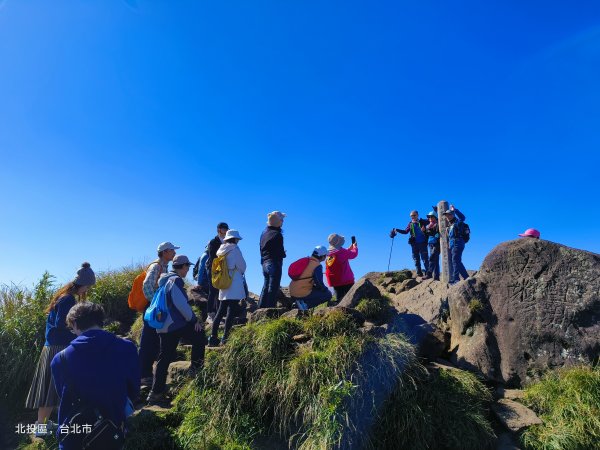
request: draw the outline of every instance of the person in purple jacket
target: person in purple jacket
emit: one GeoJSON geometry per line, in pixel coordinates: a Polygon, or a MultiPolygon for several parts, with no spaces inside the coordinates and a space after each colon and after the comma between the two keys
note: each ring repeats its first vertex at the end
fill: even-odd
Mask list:
{"type": "Polygon", "coordinates": [[[36,436],[42,436],[48,433],[46,425],[54,407],[58,406],[59,400],[52,378],[50,365],[54,356],[68,346],[76,336],[68,329],[66,321],[67,315],[72,307],[76,305],[76,296],[81,300],[85,299],[87,291],[96,281],[95,275],[88,262],[84,262],[73,280],[58,290],[52,299],[46,311],[47,317],[45,335],[45,341],[26,401],[26,408],[38,409],[38,416],[36,424],[36,436]]]}
{"type": "Polygon", "coordinates": [[[53,358],[51,368],[56,390],[60,398],[60,403],[58,417],[60,425],[56,433],[61,450],[81,449],[84,435],[92,429],[78,431],[66,426],[77,412],[86,408],[96,411],[104,420],[109,420],[124,433],[126,413],[129,400],[138,397],[140,388],[140,371],[135,344],[102,329],[104,318],[104,311],[100,305],[89,302],[82,302],[72,307],[65,320],[77,337],[71,342],[69,346],[53,358]],[[68,427],[68,432],[63,431],[68,427]]]}

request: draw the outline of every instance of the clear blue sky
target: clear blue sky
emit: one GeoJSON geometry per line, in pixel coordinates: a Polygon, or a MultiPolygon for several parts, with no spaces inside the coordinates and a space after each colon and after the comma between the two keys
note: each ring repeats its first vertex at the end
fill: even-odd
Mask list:
{"type": "MultiPolygon", "coordinates": [[[[0,231],[4,256],[0,261],[0,282],[31,285],[46,269],[66,282],[84,259],[97,271],[153,258],[158,242],[169,240],[182,247],[180,252],[196,259],[221,219],[240,230],[251,290],[258,291],[262,281],[257,242],[269,211],[282,210],[289,215],[284,227],[289,263],[309,252],[332,232],[357,236],[361,253],[353,265],[356,275],[387,269],[391,228],[405,226],[411,208],[424,214],[439,200],[448,199],[466,214],[473,236],[463,255],[468,268],[476,269],[493,246],[532,226],[539,229],[543,238],[600,253],[598,181],[600,130],[600,3],[596,1],[489,1],[415,2],[231,1],[227,2],[119,0],[0,1],[0,136],[2,201],[0,231]]],[[[405,236],[394,242],[393,268],[413,266],[405,236]]]]}

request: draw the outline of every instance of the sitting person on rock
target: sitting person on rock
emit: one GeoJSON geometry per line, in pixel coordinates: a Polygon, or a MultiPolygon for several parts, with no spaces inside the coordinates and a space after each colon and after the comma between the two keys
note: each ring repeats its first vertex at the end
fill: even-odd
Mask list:
{"type": "Polygon", "coordinates": [[[166,402],[166,381],[169,364],[175,360],[177,347],[181,338],[187,339],[192,344],[191,359],[191,369],[194,373],[203,367],[206,339],[203,321],[198,319],[190,306],[183,280],[189,271],[189,267],[193,265],[185,255],[177,255],[173,260],[173,267],[170,272],[161,276],[159,280],[159,287],[165,286],[167,307],[169,313],[163,327],[157,330],[160,340],[160,348],[152,389],[148,397],[148,402],[166,402]]]}
{"type": "Polygon", "coordinates": [[[523,233],[519,234],[520,237],[538,239],[540,239],[540,235],[541,235],[539,231],[535,229],[530,229],[532,228],[528,229],[523,233]]]}
{"type": "Polygon", "coordinates": [[[425,232],[426,236],[428,236],[429,258],[429,266],[426,275],[423,279],[428,279],[433,277],[434,280],[439,281],[439,277],[440,273],[439,268],[440,244],[439,225],[437,219],[437,214],[435,211],[431,211],[427,216],[429,223],[426,227],[425,232]]]}
{"type": "Polygon", "coordinates": [[[419,218],[418,211],[414,210],[410,214],[411,219],[405,229],[394,228],[390,233],[390,237],[395,237],[396,233],[405,234],[410,234],[408,242],[412,250],[412,257],[414,261],[417,273],[417,276],[422,277],[423,273],[421,267],[421,259],[423,262],[424,268],[427,273],[429,270],[429,264],[427,246],[427,239],[425,235],[425,228],[428,223],[426,220],[419,218]]]}
{"type": "Polygon", "coordinates": [[[232,281],[228,289],[220,289],[218,298],[219,302],[218,310],[214,319],[208,345],[212,347],[219,345],[218,334],[219,326],[221,321],[225,316],[225,323],[224,334],[220,344],[225,343],[236,318],[240,315],[241,306],[240,302],[247,297],[247,294],[244,274],[246,270],[246,263],[241,251],[237,244],[242,238],[237,230],[229,229],[226,234],[223,243],[218,250],[216,256],[225,256],[228,270],[232,281]]]}
{"type": "Polygon", "coordinates": [[[300,277],[291,281],[289,288],[290,295],[297,305],[298,309],[305,310],[318,306],[320,304],[330,301],[332,297],[330,290],[326,287],[323,281],[323,273],[321,263],[327,258],[328,250],[323,246],[317,246],[312,253],[307,265],[300,277]]]}
{"type": "Polygon", "coordinates": [[[351,288],[354,283],[354,275],[350,267],[349,260],[358,257],[358,251],[357,243],[353,242],[348,249],[343,248],[345,241],[345,237],[334,233],[329,235],[328,240],[330,244],[326,261],[326,275],[329,285],[335,289],[337,303],[341,301],[345,295],[351,288]]]}

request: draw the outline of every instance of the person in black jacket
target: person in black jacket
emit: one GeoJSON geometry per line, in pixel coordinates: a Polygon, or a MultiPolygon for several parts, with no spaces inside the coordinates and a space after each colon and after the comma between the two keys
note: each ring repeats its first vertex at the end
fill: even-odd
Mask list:
{"type": "Polygon", "coordinates": [[[263,269],[264,283],[259,302],[259,308],[268,308],[276,306],[276,298],[279,290],[282,273],[283,260],[286,256],[283,243],[283,237],[281,228],[286,215],[278,211],[274,211],[268,214],[267,226],[261,235],[260,243],[261,263],[263,269]]]}
{"type": "Polygon", "coordinates": [[[224,222],[222,222],[217,225],[217,235],[207,244],[206,249],[208,253],[208,258],[206,262],[206,272],[208,276],[208,281],[209,293],[207,302],[208,316],[208,321],[212,322],[216,314],[217,308],[217,298],[220,291],[212,285],[212,265],[213,261],[216,257],[216,254],[221,245],[226,234],[229,229],[228,224],[224,222]]]}
{"type": "Polygon", "coordinates": [[[411,221],[408,224],[405,229],[393,228],[390,234],[390,237],[395,237],[396,233],[406,234],[410,234],[408,243],[410,244],[412,251],[412,256],[415,263],[416,270],[419,277],[423,277],[420,260],[423,261],[425,272],[429,272],[429,265],[427,245],[427,239],[425,233],[425,228],[428,224],[428,220],[420,219],[419,216],[418,211],[414,210],[410,214],[411,221]]]}

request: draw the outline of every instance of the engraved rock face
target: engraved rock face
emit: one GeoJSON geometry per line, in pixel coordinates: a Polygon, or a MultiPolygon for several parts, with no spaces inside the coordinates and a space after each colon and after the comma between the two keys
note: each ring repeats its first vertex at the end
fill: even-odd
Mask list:
{"type": "Polygon", "coordinates": [[[488,378],[518,387],[532,375],[547,368],[593,362],[600,356],[600,255],[570,248],[548,241],[533,239],[520,239],[500,244],[486,257],[479,272],[473,277],[451,288],[448,296],[451,321],[451,348],[454,352],[456,363],[463,367],[480,371],[488,378]]]}

